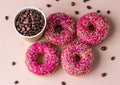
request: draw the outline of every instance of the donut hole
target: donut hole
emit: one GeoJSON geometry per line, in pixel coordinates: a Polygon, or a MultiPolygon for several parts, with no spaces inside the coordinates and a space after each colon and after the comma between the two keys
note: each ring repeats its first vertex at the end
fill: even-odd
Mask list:
{"type": "Polygon", "coordinates": [[[46,59],[45,55],[41,54],[38,54],[37,57],[36,61],[40,64],[44,64],[46,59]]]}
{"type": "Polygon", "coordinates": [[[95,31],[95,27],[93,25],[89,25],[88,28],[89,31],[91,32],[95,31]]]}
{"type": "Polygon", "coordinates": [[[56,33],[60,33],[59,34],[61,33],[63,28],[62,29],[62,25],[58,24],[57,26],[56,24],[54,28],[56,29],[54,29],[56,33]]]}
{"type": "Polygon", "coordinates": [[[75,55],[73,59],[74,61],[79,62],[80,62],[81,58],[79,55],[75,55]]]}

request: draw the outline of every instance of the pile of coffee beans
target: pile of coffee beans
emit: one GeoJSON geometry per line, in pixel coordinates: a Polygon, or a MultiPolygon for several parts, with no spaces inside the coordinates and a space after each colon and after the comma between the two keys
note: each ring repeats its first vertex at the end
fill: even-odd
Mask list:
{"type": "Polygon", "coordinates": [[[45,20],[43,15],[41,15],[43,14],[38,11],[34,9],[27,9],[22,11],[21,11],[16,18],[15,23],[16,28],[19,33],[25,36],[32,36],[37,34],[42,30],[45,23],[45,20]]]}

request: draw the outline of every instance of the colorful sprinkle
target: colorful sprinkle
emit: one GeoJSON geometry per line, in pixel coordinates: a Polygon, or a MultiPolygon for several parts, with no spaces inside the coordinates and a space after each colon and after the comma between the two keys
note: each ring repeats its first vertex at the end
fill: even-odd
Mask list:
{"type": "Polygon", "coordinates": [[[84,42],[88,44],[95,45],[99,43],[105,39],[108,34],[109,29],[110,27],[108,22],[106,18],[101,15],[94,12],[93,12],[86,14],[81,17],[78,21],[76,27],[77,37],[84,42]],[[91,24],[94,29],[94,31],[90,31],[89,28],[90,26],[91,28],[91,24]]]}
{"type": "Polygon", "coordinates": [[[25,60],[26,65],[30,71],[34,73],[35,74],[40,75],[38,76],[47,75],[52,73],[56,70],[55,69],[59,62],[59,56],[57,50],[53,48],[51,44],[44,42],[37,42],[33,44],[32,44],[30,48],[27,50],[26,55],[26,62],[25,60]],[[37,55],[39,54],[44,54],[46,57],[45,63],[41,64],[38,62],[37,61],[37,55]]]}
{"type": "Polygon", "coordinates": [[[77,42],[73,42],[65,47],[62,52],[61,56],[61,60],[62,68],[69,74],[77,76],[85,74],[89,72],[93,66],[94,58],[92,53],[92,49],[91,46],[88,45],[79,41],[75,41],[77,42]],[[79,61],[75,59],[76,55],[80,57],[79,60],[79,61]]]}
{"type": "Polygon", "coordinates": [[[45,37],[53,44],[58,45],[62,45],[66,44],[71,41],[72,41],[75,35],[75,28],[72,18],[67,15],[63,13],[56,13],[49,15],[49,17],[47,19],[47,24],[45,32],[45,37]]]}

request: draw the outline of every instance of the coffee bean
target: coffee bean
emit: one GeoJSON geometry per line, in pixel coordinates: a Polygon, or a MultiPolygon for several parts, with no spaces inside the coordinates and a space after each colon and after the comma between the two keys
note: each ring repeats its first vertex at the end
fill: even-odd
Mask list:
{"type": "Polygon", "coordinates": [[[101,76],[103,77],[107,76],[107,73],[102,73],[101,76]]]}
{"type": "Polygon", "coordinates": [[[109,9],[107,12],[107,14],[110,14],[111,13],[109,9]]]}
{"type": "Polygon", "coordinates": [[[83,0],[84,3],[90,1],[88,0],[83,0]]]}
{"type": "Polygon", "coordinates": [[[24,25],[26,24],[21,24],[22,27],[26,26],[24,25]]]}
{"type": "Polygon", "coordinates": [[[22,24],[19,24],[19,27],[22,28],[22,24]]]}
{"type": "Polygon", "coordinates": [[[77,11],[73,12],[77,15],[79,14],[79,11],[77,11]]]}
{"type": "Polygon", "coordinates": [[[25,30],[25,28],[23,26],[22,29],[23,33],[25,30]]]}
{"type": "Polygon", "coordinates": [[[13,60],[12,65],[16,65],[16,61],[15,63],[13,60]]]}
{"type": "Polygon", "coordinates": [[[21,29],[22,28],[17,27],[17,31],[19,31],[20,33],[21,29]]]}
{"type": "Polygon", "coordinates": [[[55,1],[59,1],[61,0],[57,0],[55,1]]]}
{"type": "Polygon", "coordinates": [[[66,82],[62,81],[61,83],[62,85],[66,85],[66,82]]]}
{"type": "Polygon", "coordinates": [[[23,34],[25,33],[21,30],[20,33],[23,34]]]}
{"type": "Polygon", "coordinates": [[[75,6],[75,2],[71,2],[71,6],[75,6]]]}
{"type": "Polygon", "coordinates": [[[35,23],[35,19],[33,22],[32,20],[32,25],[36,24],[35,23]]]}
{"type": "Polygon", "coordinates": [[[16,23],[17,27],[20,23],[20,21],[17,21],[16,23]]]}
{"type": "Polygon", "coordinates": [[[31,16],[31,20],[34,21],[34,17],[31,16]]]}
{"type": "Polygon", "coordinates": [[[27,31],[28,31],[32,28],[29,27],[27,27],[27,31]]]}
{"type": "Polygon", "coordinates": [[[19,16],[16,21],[19,21],[20,23],[21,19],[19,16]]]}
{"type": "Polygon", "coordinates": [[[5,19],[8,20],[10,18],[7,16],[5,16],[5,19]]]}
{"type": "Polygon", "coordinates": [[[40,20],[40,23],[43,23],[44,21],[45,20],[40,20]]]}
{"type": "Polygon", "coordinates": [[[39,23],[35,23],[37,24],[34,26],[39,27],[39,23]]]}
{"type": "Polygon", "coordinates": [[[88,5],[87,8],[88,9],[92,9],[92,7],[88,5]]]}
{"type": "Polygon", "coordinates": [[[101,49],[103,51],[107,50],[107,47],[106,46],[102,46],[101,49]]]}
{"type": "Polygon", "coordinates": [[[24,20],[25,21],[26,18],[25,18],[21,16],[20,19],[20,20],[22,24],[24,20]]]}
{"type": "Polygon", "coordinates": [[[33,24],[32,27],[33,28],[36,26],[33,24]]]}
{"type": "Polygon", "coordinates": [[[20,82],[17,80],[13,82],[15,83],[13,84],[18,84],[20,82]]]}
{"type": "Polygon", "coordinates": [[[49,8],[51,7],[51,4],[49,4],[45,5],[49,8]]]}
{"type": "Polygon", "coordinates": [[[95,12],[99,13],[102,11],[98,10],[95,12]]]}
{"type": "Polygon", "coordinates": [[[22,22],[25,24],[26,24],[30,23],[27,21],[22,22]]]}
{"type": "Polygon", "coordinates": [[[111,58],[112,61],[116,59],[115,58],[114,56],[112,57],[111,58]]]}
{"type": "Polygon", "coordinates": [[[29,27],[27,26],[29,25],[25,25],[25,28],[29,27]]]}
{"type": "Polygon", "coordinates": [[[22,16],[25,18],[28,16],[25,14],[22,16]]]}
{"type": "Polygon", "coordinates": [[[27,15],[28,15],[28,12],[25,10],[24,14],[27,15]]]}
{"type": "MultiPolygon", "coordinates": [[[[40,20],[36,20],[36,22],[34,23],[39,24],[40,22],[40,20]]],[[[39,18],[38,17],[38,19],[39,19],[39,18]]]]}

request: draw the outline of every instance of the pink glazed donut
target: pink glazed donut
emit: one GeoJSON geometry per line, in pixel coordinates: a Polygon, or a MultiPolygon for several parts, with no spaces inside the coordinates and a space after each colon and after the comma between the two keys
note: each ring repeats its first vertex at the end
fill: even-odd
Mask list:
{"type": "Polygon", "coordinates": [[[110,27],[108,22],[106,18],[101,15],[98,14],[94,12],[93,12],[86,14],[81,17],[78,21],[76,25],[77,37],[82,41],[88,44],[95,45],[99,43],[105,39],[108,33],[110,27]]]}
{"type": "Polygon", "coordinates": [[[85,74],[89,72],[93,66],[94,58],[92,52],[91,46],[88,45],[79,41],[75,42],[73,42],[64,48],[61,55],[61,63],[64,70],[69,74],[77,76],[85,74]]]}
{"type": "Polygon", "coordinates": [[[35,74],[39,75],[40,76],[50,74],[55,71],[55,69],[59,62],[59,56],[57,50],[53,48],[51,44],[44,42],[37,42],[33,44],[32,45],[27,51],[26,54],[26,62],[25,60],[26,65],[30,71],[34,73],[35,74]],[[37,56],[40,54],[42,54],[46,56],[46,58],[45,63],[42,64],[37,61],[37,56]]]}
{"type": "Polygon", "coordinates": [[[47,19],[47,25],[45,33],[45,37],[53,44],[58,45],[62,45],[66,44],[71,41],[72,41],[75,35],[75,28],[72,18],[67,15],[63,13],[56,13],[49,15],[49,17],[47,19]]]}

